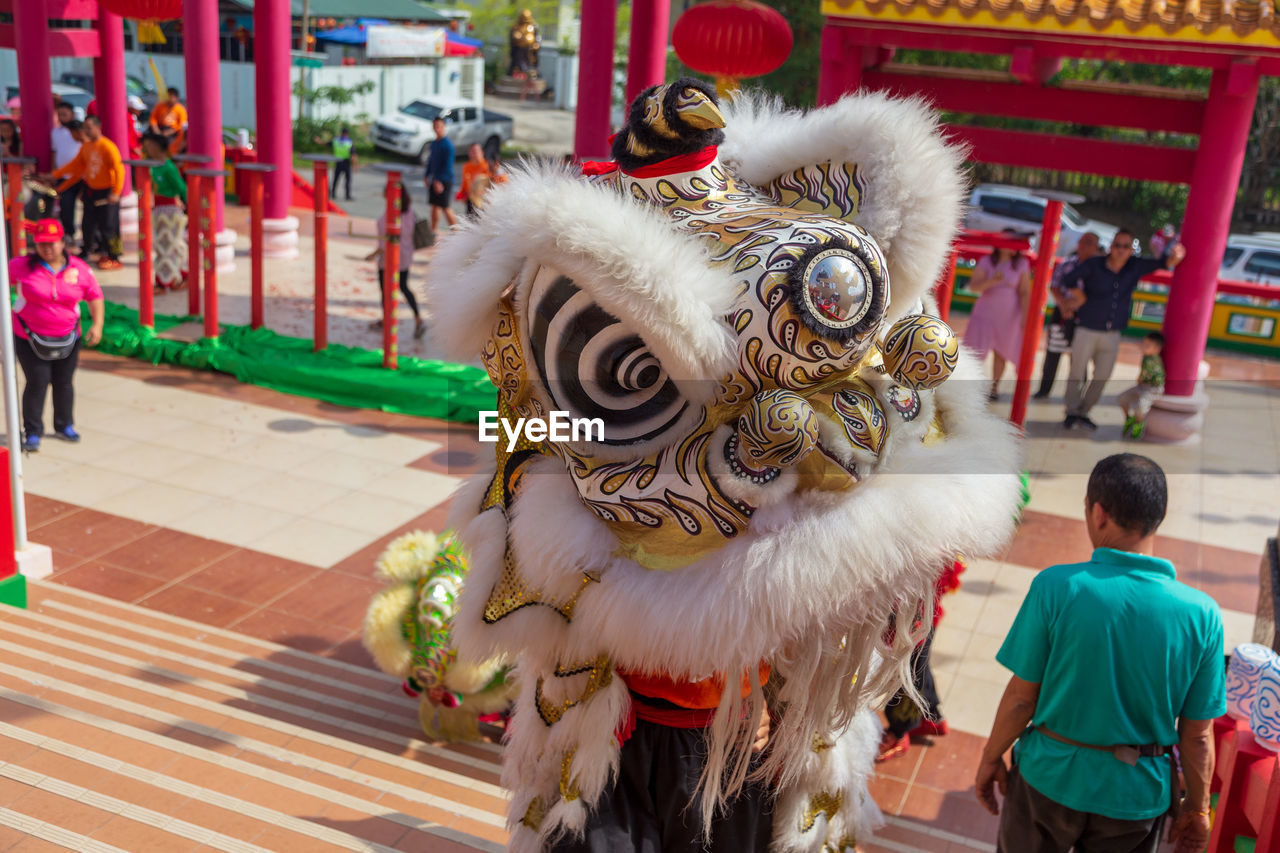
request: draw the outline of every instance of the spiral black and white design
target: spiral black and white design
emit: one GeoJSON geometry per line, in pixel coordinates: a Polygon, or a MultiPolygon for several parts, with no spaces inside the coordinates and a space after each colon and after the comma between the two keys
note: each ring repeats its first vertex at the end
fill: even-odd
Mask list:
{"type": "Polygon", "coordinates": [[[605,424],[603,444],[618,446],[638,444],[657,437],[673,427],[687,411],[688,405],[661,363],[633,330],[595,303],[589,294],[576,286],[572,280],[545,266],[536,273],[529,292],[528,337],[534,368],[546,391],[551,409],[565,411],[573,418],[601,418],[605,424]]]}

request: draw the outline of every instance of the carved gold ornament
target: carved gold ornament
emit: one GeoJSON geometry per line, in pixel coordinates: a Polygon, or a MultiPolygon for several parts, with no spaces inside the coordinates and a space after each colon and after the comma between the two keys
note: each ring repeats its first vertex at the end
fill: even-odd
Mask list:
{"type": "Polygon", "coordinates": [[[940,319],[927,315],[913,315],[901,319],[892,326],[881,347],[887,373],[900,384],[916,391],[934,388],[948,378],[954,370],[958,360],[959,340],[949,326],[940,319]]]}
{"type": "Polygon", "coordinates": [[[820,438],[820,426],[818,416],[805,400],[797,394],[779,389],[756,394],[738,421],[738,451],[740,460],[753,468],[765,466],[786,467],[793,465],[814,449],[820,438]]]}

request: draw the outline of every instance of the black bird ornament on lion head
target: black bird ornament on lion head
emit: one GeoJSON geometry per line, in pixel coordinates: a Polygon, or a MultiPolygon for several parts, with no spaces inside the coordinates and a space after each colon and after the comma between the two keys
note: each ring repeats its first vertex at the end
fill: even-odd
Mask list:
{"type": "Polygon", "coordinates": [[[558,833],[579,831],[617,764],[617,731],[629,708],[625,674],[661,672],[677,679],[772,668],[766,690],[751,690],[745,711],[728,689],[711,727],[699,808],[704,819],[747,778],[751,736],[736,720],[757,719],[766,700],[778,721],[760,773],[777,780],[777,851],[844,850],[874,825],[876,811],[865,791],[879,732],[871,708],[900,685],[938,574],[959,552],[974,558],[996,551],[1010,535],[1019,493],[1017,447],[1010,426],[986,412],[981,370],[935,314],[931,290],[957,228],[964,191],[960,152],[946,143],[926,105],[865,93],[804,115],[752,94],[722,104],[704,83],[683,79],[640,94],[613,143],[613,163],[584,166],[583,174],[531,163],[490,195],[481,218],[443,239],[433,264],[430,296],[441,341],[458,361],[482,360],[493,381],[503,417],[599,419],[603,438],[495,444],[494,464],[458,493],[453,521],[472,564],[453,627],[459,648],[478,657],[503,652],[517,659],[518,696],[505,754],[513,850],[536,850],[558,833]]]}

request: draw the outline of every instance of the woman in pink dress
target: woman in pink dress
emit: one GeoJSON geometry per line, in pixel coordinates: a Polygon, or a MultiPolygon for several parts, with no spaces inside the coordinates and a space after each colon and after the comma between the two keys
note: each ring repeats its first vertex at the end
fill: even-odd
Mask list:
{"type": "Polygon", "coordinates": [[[988,352],[993,352],[993,379],[989,399],[998,400],[998,385],[1007,363],[1012,362],[1016,366],[1020,354],[1026,301],[1030,291],[1031,269],[1029,261],[1016,250],[996,248],[991,254],[978,262],[967,288],[980,295],[972,310],[963,338],[964,344],[984,360],[988,352]]]}

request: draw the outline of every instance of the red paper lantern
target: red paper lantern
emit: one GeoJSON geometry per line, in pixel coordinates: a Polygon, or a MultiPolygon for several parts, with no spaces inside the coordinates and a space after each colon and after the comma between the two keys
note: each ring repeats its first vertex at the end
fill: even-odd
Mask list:
{"type": "Polygon", "coordinates": [[[113,14],[126,18],[143,21],[161,21],[181,18],[183,11],[183,0],[99,0],[98,5],[113,14]]]}
{"type": "Polygon", "coordinates": [[[776,70],[788,57],[793,43],[791,30],[786,20],[778,11],[754,0],[708,0],[691,7],[679,17],[672,34],[672,43],[678,56],[685,65],[698,72],[731,79],[760,76],[776,70]]]}

